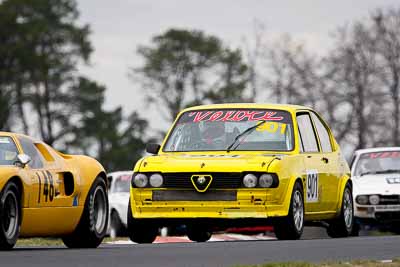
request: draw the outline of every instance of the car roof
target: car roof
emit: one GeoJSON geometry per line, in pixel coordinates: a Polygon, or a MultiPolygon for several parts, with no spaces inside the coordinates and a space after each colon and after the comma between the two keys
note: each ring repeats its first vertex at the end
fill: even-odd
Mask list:
{"type": "Polygon", "coordinates": [[[359,149],[354,152],[357,155],[367,153],[376,152],[393,151],[400,151],[400,147],[375,147],[377,148],[373,148],[359,149]]]}
{"type": "Polygon", "coordinates": [[[291,111],[302,110],[306,109],[307,110],[311,110],[311,108],[304,106],[299,105],[283,104],[258,103],[228,103],[224,104],[213,104],[196,106],[185,109],[181,112],[184,112],[194,110],[220,109],[241,108],[245,109],[249,108],[262,109],[271,109],[284,110],[291,111]]]}
{"type": "Polygon", "coordinates": [[[0,136],[16,137],[21,136],[19,137],[24,137],[30,139],[34,142],[42,142],[38,139],[36,139],[32,137],[22,134],[19,133],[9,132],[0,131],[0,136]]]}

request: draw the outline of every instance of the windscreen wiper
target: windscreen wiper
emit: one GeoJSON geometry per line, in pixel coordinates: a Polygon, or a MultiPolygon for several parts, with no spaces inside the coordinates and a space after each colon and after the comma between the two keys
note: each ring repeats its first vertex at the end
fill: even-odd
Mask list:
{"type": "Polygon", "coordinates": [[[265,120],[261,120],[260,123],[258,123],[255,125],[248,128],[241,133],[238,134],[235,138],[233,142],[226,148],[227,152],[231,152],[229,151],[234,150],[239,146],[240,143],[238,143],[238,145],[234,147],[233,147],[241,137],[247,134],[248,134],[259,126],[265,123],[266,122],[265,120]]]}
{"type": "Polygon", "coordinates": [[[372,174],[376,174],[378,172],[371,171],[367,171],[369,172],[361,173],[360,176],[372,174]]]}
{"type": "Polygon", "coordinates": [[[398,169],[389,169],[385,170],[379,171],[374,172],[377,174],[392,173],[400,173],[400,170],[398,169]]]}

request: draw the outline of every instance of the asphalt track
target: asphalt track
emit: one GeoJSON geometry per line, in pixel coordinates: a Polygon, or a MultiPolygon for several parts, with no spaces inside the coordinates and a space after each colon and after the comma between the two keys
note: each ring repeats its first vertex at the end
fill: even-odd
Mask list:
{"type": "Polygon", "coordinates": [[[290,241],[267,240],[196,243],[174,243],[135,245],[103,245],[96,249],[68,249],[61,247],[31,248],[18,247],[11,251],[0,252],[0,266],[32,266],[49,267],[94,266],[98,267],[107,266],[157,266],[164,267],[187,266],[232,266],[240,264],[256,264],[270,262],[303,261],[316,262],[331,260],[347,261],[353,259],[365,259],[386,260],[400,257],[400,236],[383,236],[379,237],[359,237],[339,239],[321,239],[290,241]]]}

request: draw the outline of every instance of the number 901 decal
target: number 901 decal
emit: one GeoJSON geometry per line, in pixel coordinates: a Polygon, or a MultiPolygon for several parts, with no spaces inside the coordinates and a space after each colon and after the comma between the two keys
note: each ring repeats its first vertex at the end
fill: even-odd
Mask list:
{"type": "Polygon", "coordinates": [[[307,173],[306,192],[307,192],[306,197],[307,202],[318,202],[318,174],[317,170],[308,170],[307,173]]]}
{"type": "Polygon", "coordinates": [[[256,130],[261,132],[265,131],[271,133],[279,133],[282,135],[284,135],[286,131],[287,126],[288,125],[284,123],[280,123],[272,121],[262,122],[264,121],[260,121],[256,124],[259,125],[256,129],[256,130]]]}

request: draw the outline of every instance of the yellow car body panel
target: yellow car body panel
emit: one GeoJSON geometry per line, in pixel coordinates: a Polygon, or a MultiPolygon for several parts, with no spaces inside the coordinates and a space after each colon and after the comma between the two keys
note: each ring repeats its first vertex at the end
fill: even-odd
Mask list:
{"type": "Polygon", "coordinates": [[[286,105],[254,104],[220,104],[195,107],[183,110],[178,116],[163,142],[157,155],[147,156],[138,161],[134,168],[134,175],[140,173],[148,174],[159,173],[163,175],[187,173],[195,174],[214,175],[218,173],[272,173],[278,175],[280,185],[275,188],[229,188],[207,189],[207,192],[223,195],[236,194],[236,198],[227,201],[221,200],[214,201],[200,198],[193,201],[189,199],[176,201],[155,199],[161,196],[185,194],[188,188],[154,188],[150,187],[142,188],[131,186],[131,211],[134,219],[195,219],[199,218],[218,219],[246,219],[257,218],[262,219],[286,216],[288,212],[293,188],[297,181],[301,182],[304,191],[305,221],[332,219],[338,216],[341,206],[341,199],[344,187],[349,181],[349,168],[328,126],[324,124],[328,133],[333,152],[322,153],[320,138],[316,137],[320,152],[301,152],[296,114],[300,114],[314,112],[316,116],[321,117],[310,109],[302,106],[286,105]],[[294,146],[292,151],[198,151],[170,152],[164,151],[167,141],[179,119],[185,112],[191,112],[229,109],[262,109],[287,111],[290,115],[293,123],[294,135],[294,146]],[[318,173],[318,198],[307,202],[307,180],[312,173],[318,173]]]}
{"type": "Polygon", "coordinates": [[[24,135],[6,132],[0,132],[0,138],[11,138],[15,144],[18,150],[18,154],[29,154],[28,151],[24,151],[21,140],[34,145],[38,152],[38,156],[41,160],[41,164],[32,168],[31,163],[23,167],[12,165],[0,165],[0,192],[10,180],[20,183],[22,211],[22,218],[20,236],[60,236],[72,233],[75,229],[80,220],[83,211],[86,198],[93,182],[99,176],[104,177],[106,182],[105,169],[95,160],[86,156],[74,155],[65,155],[55,150],[43,142],[36,140],[24,135]],[[43,191],[47,188],[47,192],[43,191]]]}

